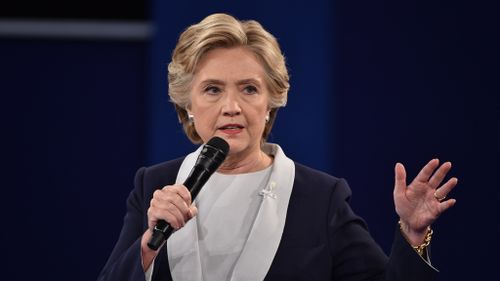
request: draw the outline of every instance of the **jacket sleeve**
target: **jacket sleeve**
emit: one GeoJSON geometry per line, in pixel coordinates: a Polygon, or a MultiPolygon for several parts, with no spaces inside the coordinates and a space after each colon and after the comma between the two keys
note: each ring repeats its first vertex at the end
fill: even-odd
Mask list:
{"type": "MultiPolygon", "coordinates": [[[[435,280],[438,271],[433,267],[413,249],[403,236],[398,226],[395,232],[395,234],[390,256],[386,272],[386,280],[391,281],[403,280],[412,281],[426,281],[435,280]]],[[[427,252],[430,257],[430,248],[428,248],[427,252]]]]}
{"type": "Polygon", "coordinates": [[[434,280],[437,271],[427,263],[419,254],[415,252],[402,235],[398,227],[396,231],[389,259],[385,256],[382,250],[370,235],[365,222],[353,212],[349,205],[351,192],[345,180],[341,179],[337,182],[330,202],[329,221],[329,228],[331,240],[330,247],[334,264],[333,280],[346,280],[399,281],[403,280],[408,281],[427,281],[434,280]]]}
{"type": "Polygon", "coordinates": [[[369,233],[365,221],[354,213],[349,204],[351,196],[351,191],[346,181],[340,178],[334,186],[329,205],[328,224],[330,242],[329,240],[330,249],[333,261],[333,269],[332,280],[344,281],[375,280],[379,281],[383,280],[388,258],[379,246],[373,239],[369,233]]]}
{"type": "Polygon", "coordinates": [[[106,264],[98,277],[97,281],[145,281],[145,275],[142,267],[141,254],[141,237],[145,230],[146,223],[144,220],[145,216],[144,212],[148,209],[144,204],[143,180],[145,168],[140,168],[137,172],[135,178],[135,187],[129,195],[127,201],[127,211],[124,220],[123,226],[118,240],[106,264]]]}

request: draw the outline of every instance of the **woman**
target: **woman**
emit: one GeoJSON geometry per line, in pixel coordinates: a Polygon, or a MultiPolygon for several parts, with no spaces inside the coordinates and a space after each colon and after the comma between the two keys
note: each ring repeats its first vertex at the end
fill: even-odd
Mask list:
{"type": "Polygon", "coordinates": [[[301,165],[289,159],[278,145],[265,143],[279,108],[285,105],[289,86],[288,75],[283,55],[275,38],[254,21],[239,21],[226,14],[214,14],[183,32],[173,53],[169,69],[169,94],[189,140],[202,145],[215,136],[225,139],[231,147],[228,156],[216,173],[209,180],[193,203],[186,187],[182,185],[202,148],[185,157],[138,170],[134,188],[127,201],[128,208],[120,238],[98,280],[431,280],[437,271],[430,265],[427,249],[432,235],[430,226],[441,214],[456,203],[454,199],[443,200],[458,182],[454,177],[441,185],[451,166],[448,162],[440,166],[437,159],[431,160],[409,186],[405,185],[406,174],[402,164],[396,164],[394,198],[400,225],[397,229],[390,257],[386,256],[370,236],[363,221],[353,213],[348,204],[350,190],[345,181],[301,165]],[[167,221],[176,231],[158,251],[152,251],[147,245],[155,225],[161,219],[167,221]]]}

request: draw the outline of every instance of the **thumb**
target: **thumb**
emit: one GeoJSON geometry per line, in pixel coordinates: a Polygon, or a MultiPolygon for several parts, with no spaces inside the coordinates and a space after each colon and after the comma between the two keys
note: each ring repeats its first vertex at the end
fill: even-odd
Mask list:
{"type": "Polygon", "coordinates": [[[190,219],[194,217],[198,214],[198,210],[196,206],[193,204],[189,207],[190,219]]]}
{"type": "Polygon", "coordinates": [[[395,180],[394,195],[397,195],[405,192],[406,186],[406,172],[404,167],[402,163],[397,162],[395,166],[395,180]]]}

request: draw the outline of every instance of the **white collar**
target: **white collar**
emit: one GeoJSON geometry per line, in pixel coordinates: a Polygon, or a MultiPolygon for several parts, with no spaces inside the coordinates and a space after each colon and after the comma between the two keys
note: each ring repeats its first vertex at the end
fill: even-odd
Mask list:
{"type": "MultiPolygon", "coordinates": [[[[263,280],[268,272],[279,245],[284,228],[289,200],[292,191],[295,174],[295,166],[293,161],[286,156],[280,146],[276,144],[266,143],[263,148],[264,152],[274,155],[274,161],[269,182],[260,194],[264,197],[246,243],[236,263],[230,281],[263,280]]],[[[175,281],[187,280],[198,281],[203,280],[199,249],[198,245],[197,218],[195,217],[188,222],[181,230],[173,233],[167,241],[167,249],[171,275],[175,281]]],[[[185,157],[179,170],[176,181],[178,183],[183,183],[189,174],[197,159],[202,147],[185,157]]]]}

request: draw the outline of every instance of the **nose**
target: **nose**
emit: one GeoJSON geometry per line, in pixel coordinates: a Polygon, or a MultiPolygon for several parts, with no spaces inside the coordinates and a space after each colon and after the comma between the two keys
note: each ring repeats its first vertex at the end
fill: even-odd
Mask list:
{"type": "Polygon", "coordinates": [[[222,112],[224,116],[236,116],[241,114],[241,108],[239,104],[238,98],[236,93],[232,92],[228,92],[223,101],[222,112]]]}

